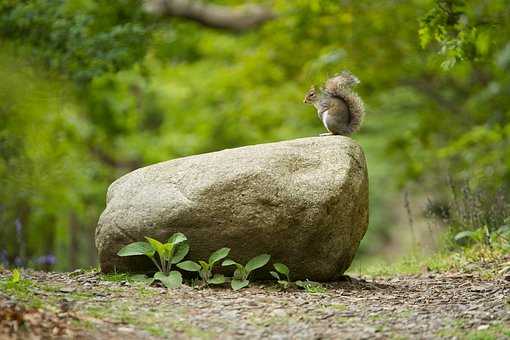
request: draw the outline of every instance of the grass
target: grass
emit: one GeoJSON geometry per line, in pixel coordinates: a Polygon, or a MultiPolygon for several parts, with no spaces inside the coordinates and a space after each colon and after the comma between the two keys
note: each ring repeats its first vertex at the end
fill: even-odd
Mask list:
{"type": "Polygon", "coordinates": [[[315,284],[313,285],[308,285],[305,287],[305,291],[308,293],[313,294],[320,294],[325,293],[327,292],[327,288],[320,284],[315,284]]]}
{"type": "MultiPolygon", "coordinates": [[[[170,304],[160,304],[156,302],[140,305],[140,301],[148,301],[157,297],[160,293],[149,287],[141,285],[134,290],[129,297],[124,296],[122,288],[117,296],[113,296],[109,302],[97,303],[88,305],[83,311],[84,314],[99,320],[107,320],[112,323],[129,325],[142,330],[154,336],[166,338],[174,336],[175,332],[184,334],[192,338],[198,338],[202,339],[213,338],[213,334],[202,330],[186,322],[177,320],[177,316],[184,314],[170,304]],[[165,324],[169,327],[160,327],[165,324]]],[[[130,276],[123,274],[108,274],[100,276],[103,280],[113,282],[118,282],[126,280],[130,276]]],[[[115,292],[115,289],[108,289],[110,293],[115,292]]]]}
{"type": "Polygon", "coordinates": [[[43,301],[35,295],[32,288],[35,286],[31,280],[26,279],[22,279],[17,282],[13,282],[11,278],[0,278],[0,292],[3,292],[19,301],[23,302],[30,307],[35,308],[39,308],[43,306],[43,301]]]}
{"type": "MultiPolygon", "coordinates": [[[[108,300],[97,301],[91,298],[95,294],[82,289],[64,294],[60,293],[63,283],[44,282],[32,281],[22,275],[17,278],[10,274],[0,276],[0,292],[10,296],[29,307],[36,308],[44,308],[55,312],[59,312],[59,301],[64,296],[69,299],[77,301],[86,301],[77,313],[84,316],[83,320],[73,320],[73,325],[90,330],[97,329],[96,319],[106,321],[109,325],[125,324],[159,337],[172,337],[180,334],[192,338],[213,338],[218,335],[212,331],[204,330],[188,321],[183,320],[180,316],[186,314],[186,310],[164,302],[171,294],[170,290],[166,297],[157,289],[143,285],[134,284],[127,287],[112,284],[101,287],[103,293],[108,293],[108,300]]],[[[447,272],[475,273],[485,279],[493,279],[501,275],[501,269],[510,265],[508,256],[510,248],[509,243],[499,242],[490,246],[483,243],[478,243],[470,246],[460,247],[453,251],[445,249],[431,256],[417,253],[402,258],[392,263],[375,260],[366,260],[353,265],[354,270],[350,274],[374,277],[391,277],[424,273],[447,272]]],[[[502,323],[490,323],[487,328],[467,329],[462,319],[457,319],[438,331],[437,336],[456,337],[464,339],[498,339],[510,336],[510,326],[502,323]]],[[[295,316],[270,316],[264,320],[253,321],[256,325],[265,327],[286,323],[295,316]]],[[[122,272],[112,274],[102,274],[98,277],[103,281],[114,282],[130,281],[130,275],[122,272]]],[[[375,322],[378,330],[382,332],[387,330],[389,326],[380,323],[385,321],[385,315],[368,316],[368,322],[375,322]]],[[[305,291],[309,293],[323,293],[327,291],[323,285],[311,285],[305,291]]],[[[333,304],[324,306],[342,312],[349,309],[346,304],[333,304]]],[[[394,316],[398,319],[407,319],[412,315],[412,310],[405,310],[394,316]]],[[[337,322],[350,323],[352,318],[341,316],[334,316],[337,322]]],[[[302,316],[306,322],[313,322],[316,317],[312,314],[302,316]]],[[[81,273],[69,274],[73,276],[81,273]]]]}
{"type": "MultiPolygon", "coordinates": [[[[34,282],[28,279],[22,278],[17,282],[13,282],[11,277],[0,277],[0,291],[22,303],[29,308],[40,308],[57,305],[58,301],[62,298],[63,293],[60,293],[60,289],[64,286],[61,284],[53,284],[34,282]]],[[[92,295],[91,293],[77,291],[75,292],[65,293],[65,296],[74,301],[81,301],[89,299],[92,295]]]]}
{"type": "Polygon", "coordinates": [[[485,329],[466,330],[464,327],[464,320],[459,319],[449,327],[441,330],[438,332],[438,336],[442,337],[455,338],[460,338],[468,340],[492,340],[501,339],[510,337],[510,325],[499,322],[491,324],[485,329]]]}
{"type": "Polygon", "coordinates": [[[328,306],[331,308],[332,308],[337,311],[345,311],[347,310],[347,306],[344,304],[332,304],[328,306]]]}
{"type": "Polygon", "coordinates": [[[115,273],[117,272],[113,273],[101,274],[101,280],[106,281],[113,282],[117,282],[128,281],[130,275],[127,273],[115,273]]]}
{"type": "Polygon", "coordinates": [[[484,279],[492,279],[501,275],[500,271],[505,265],[505,256],[510,253],[510,245],[504,240],[491,246],[480,243],[467,247],[461,247],[453,251],[445,250],[439,251],[432,255],[425,255],[417,253],[405,256],[394,262],[382,261],[378,259],[364,259],[355,261],[347,273],[353,275],[376,277],[389,277],[399,275],[413,275],[428,272],[450,272],[471,273],[475,271],[484,279]]]}

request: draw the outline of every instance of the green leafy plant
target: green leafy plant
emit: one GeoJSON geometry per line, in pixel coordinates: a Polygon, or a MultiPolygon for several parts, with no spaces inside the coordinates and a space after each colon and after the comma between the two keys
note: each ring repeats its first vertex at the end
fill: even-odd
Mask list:
{"type": "Polygon", "coordinates": [[[151,285],[156,279],[155,277],[151,277],[144,274],[134,274],[136,275],[132,275],[128,276],[127,281],[132,282],[138,283],[142,283],[146,285],[151,285]]]}
{"type": "Polygon", "coordinates": [[[11,290],[22,293],[28,293],[28,289],[32,284],[31,280],[24,278],[23,277],[21,270],[17,268],[16,268],[12,270],[11,275],[9,279],[4,281],[0,281],[0,288],[3,288],[11,290]]]}
{"type": "Polygon", "coordinates": [[[290,276],[290,271],[288,267],[285,264],[281,263],[274,263],[273,266],[274,267],[276,271],[270,271],[270,274],[276,279],[278,284],[284,289],[288,289],[292,282],[291,283],[290,276]],[[281,274],[282,276],[279,275],[281,274]]]}
{"type": "Polygon", "coordinates": [[[233,290],[238,290],[245,287],[249,285],[249,281],[248,279],[251,272],[266,265],[269,261],[270,255],[266,254],[262,254],[249,260],[244,266],[230,259],[223,261],[222,266],[229,266],[234,265],[236,268],[234,272],[233,276],[231,280],[231,286],[233,290]]]}
{"type": "Polygon", "coordinates": [[[21,273],[19,269],[14,269],[12,272],[12,274],[9,282],[14,285],[19,283],[20,282],[22,278],[21,273]]]}
{"type": "Polygon", "coordinates": [[[274,263],[273,266],[276,271],[270,271],[270,274],[276,279],[279,286],[283,289],[287,289],[291,286],[295,285],[296,286],[304,289],[308,292],[312,293],[316,293],[326,291],[320,284],[320,283],[308,280],[303,281],[299,280],[294,282],[290,280],[290,270],[285,264],[281,263],[274,263]]]}
{"type": "MultiPolygon", "coordinates": [[[[180,272],[171,270],[173,264],[177,264],[182,261],[189,251],[189,247],[186,236],[181,233],[175,233],[170,237],[166,243],[162,243],[155,239],[148,237],[144,238],[149,242],[135,242],[125,246],[116,254],[119,256],[135,256],[144,255],[150,258],[159,271],[154,274],[154,280],[159,280],[168,288],[176,288],[182,284],[182,276],[180,272]],[[159,264],[155,256],[156,252],[157,253],[159,258],[159,264]]],[[[137,279],[142,280],[142,277],[137,277],[137,279]]],[[[147,277],[146,282],[150,281],[147,277]]]]}
{"type": "Polygon", "coordinates": [[[491,232],[489,230],[487,226],[483,226],[483,227],[472,230],[464,230],[460,232],[456,233],[453,239],[455,243],[459,245],[464,246],[470,245],[474,243],[485,244],[490,245],[491,236],[491,232]]]}
{"type": "Polygon", "coordinates": [[[223,284],[226,280],[223,274],[212,274],[212,270],[215,264],[216,263],[227,256],[229,255],[230,249],[225,247],[218,250],[211,254],[207,262],[201,260],[197,262],[192,261],[188,260],[180,263],[176,266],[184,270],[198,273],[204,284],[223,284]]]}
{"type": "Polygon", "coordinates": [[[309,293],[322,293],[326,292],[326,288],[322,286],[319,282],[311,281],[307,279],[304,281],[296,281],[295,284],[299,287],[304,289],[309,293]]]}

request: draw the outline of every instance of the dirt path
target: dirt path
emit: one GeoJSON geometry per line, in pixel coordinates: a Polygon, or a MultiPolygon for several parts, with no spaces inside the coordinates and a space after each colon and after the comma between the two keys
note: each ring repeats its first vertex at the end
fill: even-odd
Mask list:
{"type": "Polygon", "coordinates": [[[49,273],[29,271],[23,273],[25,280],[16,288],[6,288],[5,283],[10,274],[5,270],[0,276],[0,312],[0,338],[8,336],[22,338],[32,335],[103,339],[121,338],[125,339],[158,338],[188,339],[192,338],[235,339],[331,339],[349,338],[358,339],[391,338],[510,338],[510,282],[503,279],[485,280],[470,274],[425,274],[420,276],[370,280],[352,278],[345,281],[324,285],[324,292],[312,293],[300,290],[280,292],[270,284],[258,284],[237,292],[224,288],[195,289],[187,286],[174,290],[130,284],[126,281],[114,282],[102,280],[97,272],[49,273]]]}

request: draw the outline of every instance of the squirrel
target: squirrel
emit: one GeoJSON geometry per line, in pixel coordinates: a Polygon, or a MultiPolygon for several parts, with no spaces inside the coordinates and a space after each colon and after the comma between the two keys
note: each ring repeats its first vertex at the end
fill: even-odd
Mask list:
{"type": "Polygon", "coordinates": [[[339,74],[329,79],[325,82],[324,87],[319,90],[314,86],[309,90],[304,99],[304,103],[311,104],[316,108],[319,118],[329,132],[321,134],[321,136],[330,135],[340,135],[349,136],[353,133],[359,130],[365,113],[364,104],[359,95],[352,90],[352,87],[360,83],[359,79],[349,72],[344,70],[339,74]]]}

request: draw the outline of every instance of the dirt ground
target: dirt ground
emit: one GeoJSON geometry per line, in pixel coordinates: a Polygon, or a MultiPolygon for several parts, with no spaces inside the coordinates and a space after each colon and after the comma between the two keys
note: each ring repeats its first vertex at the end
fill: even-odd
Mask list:
{"type": "Polygon", "coordinates": [[[14,289],[5,287],[11,273],[5,270],[0,275],[0,324],[0,338],[26,339],[33,338],[131,339],[312,339],[441,338],[510,339],[510,282],[505,278],[482,279],[475,274],[439,274],[425,273],[420,275],[379,279],[346,278],[345,281],[326,284],[315,292],[300,290],[280,291],[270,283],[258,283],[236,292],[226,288],[194,288],[187,286],[172,290],[156,287],[149,287],[124,281],[108,281],[95,271],[77,271],[70,273],[22,272],[24,280],[14,289]]]}

